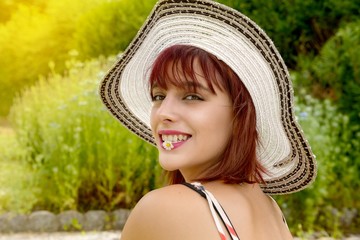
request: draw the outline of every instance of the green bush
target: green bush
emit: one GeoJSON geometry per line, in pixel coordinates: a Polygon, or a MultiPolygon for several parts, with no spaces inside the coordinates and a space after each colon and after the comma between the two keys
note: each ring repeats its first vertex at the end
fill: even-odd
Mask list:
{"type": "Polygon", "coordinates": [[[68,209],[77,209],[83,211],[91,209],[101,209],[110,210],[121,207],[132,208],[143,194],[157,186],[159,173],[155,148],[144,142],[124,129],[106,110],[101,102],[97,92],[99,81],[103,74],[103,70],[109,68],[108,61],[101,59],[84,63],[73,61],[68,62],[69,68],[67,74],[63,77],[54,73],[47,79],[42,79],[34,86],[25,90],[16,100],[11,110],[11,120],[14,126],[20,146],[25,150],[25,157],[34,172],[32,185],[37,188],[37,201],[33,209],[47,209],[55,212],[68,209]]]}
{"type": "Polygon", "coordinates": [[[306,78],[301,83],[312,90],[313,94],[319,98],[331,98],[335,100],[341,111],[349,115],[352,123],[356,124],[360,124],[360,43],[360,20],[346,25],[337,32],[323,47],[319,55],[312,59],[301,58],[299,67],[306,78]]]}
{"type": "Polygon", "coordinates": [[[321,1],[305,0],[293,0],[291,1],[277,0],[270,1],[266,0],[254,0],[250,1],[236,0],[217,0],[238,10],[251,18],[263,28],[271,38],[279,49],[287,64],[290,68],[295,68],[297,64],[296,57],[299,55],[317,54],[321,49],[325,42],[337,31],[338,27],[344,23],[354,21],[360,17],[360,2],[351,0],[325,0],[321,1]]]}
{"type": "Polygon", "coordinates": [[[288,197],[289,209],[293,209],[289,215],[291,224],[300,223],[302,228],[308,231],[315,231],[324,230],[336,236],[342,233],[358,232],[360,205],[360,193],[353,189],[359,189],[360,167],[360,81],[359,67],[360,35],[359,20],[345,25],[327,42],[321,50],[319,55],[314,57],[302,55],[298,57],[298,71],[293,74],[295,88],[299,91],[297,100],[300,105],[298,112],[301,122],[304,127],[314,151],[318,157],[319,169],[319,174],[313,188],[288,197]],[[294,206],[304,206],[304,211],[296,212],[294,206]],[[306,91],[317,98],[308,96],[306,91]],[[352,217],[353,223],[349,223],[352,217]]]}
{"type": "Polygon", "coordinates": [[[72,36],[75,30],[76,22],[80,15],[82,14],[101,0],[91,0],[81,1],[65,0],[61,1],[53,0],[48,0],[46,4],[26,5],[18,5],[16,11],[12,14],[11,19],[0,25],[0,50],[1,54],[0,63],[1,88],[0,97],[0,113],[3,117],[7,114],[12,102],[14,95],[25,86],[29,86],[35,83],[40,75],[47,75],[50,70],[48,63],[51,61],[55,63],[55,68],[59,73],[65,69],[64,63],[69,57],[69,53],[74,47],[74,42],[72,36]]]}
{"type": "MultiPolygon", "coordinates": [[[[354,215],[355,212],[360,213],[360,193],[353,189],[359,189],[360,185],[358,180],[360,177],[359,173],[360,163],[360,134],[357,126],[350,123],[348,116],[340,112],[336,106],[329,100],[318,100],[308,95],[304,89],[299,89],[296,100],[297,104],[296,112],[298,119],[313,150],[317,157],[318,169],[318,175],[314,184],[309,188],[301,192],[286,196],[276,197],[282,207],[287,217],[289,225],[294,233],[305,231],[308,232],[319,232],[324,231],[333,236],[338,237],[342,234],[349,233],[353,233],[358,231],[357,227],[360,220],[359,215],[354,215]],[[356,130],[357,132],[355,139],[353,136],[356,130]]],[[[295,82],[299,81],[298,76],[294,74],[295,82]]]]}
{"type": "MultiPolygon", "coordinates": [[[[68,52],[75,49],[79,52],[79,58],[83,60],[95,57],[113,55],[125,49],[153,6],[156,0],[110,0],[106,1],[98,0],[66,0],[62,1],[54,0],[21,0],[0,2],[0,51],[2,55],[0,59],[0,79],[3,91],[0,92],[0,115],[5,116],[10,108],[14,94],[25,86],[29,86],[35,83],[40,75],[47,75],[50,70],[48,66],[49,61],[54,62],[57,72],[62,72],[65,68],[64,62],[69,58],[68,52]]],[[[240,10],[249,16],[262,26],[271,37],[279,48],[287,64],[292,68],[296,67],[296,57],[300,54],[318,53],[326,40],[335,33],[339,25],[359,18],[360,1],[345,0],[341,1],[332,0],[320,1],[305,0],[287,1],[280,1],[254,0],[250,1],[232,0],[220,0],[218,1],[240,10]]]]}
{"type": "Polygon", "coordinates": [[[86,59],[94,57],[114,55],[125,49],[135,35],[157,0],[139,0],[135,1],[131,0],[113,0],[111,1],[104,1],[82,16],[77,23],[77,28],[74,37],[76,48],[79,52],[82,59],[86,59]]]}
{"type": "Polygon", "coordinates": [[[19,6],[28,5],[35,5],[42,6],[47,1],[45,0],[15,0],[17,1],[11,0],[1,0],[0,3],[0,23],[9,21],[14,13],[15,12],[17,11],[19,6]]]}
{"type": "MultiPolygon", "coordinates": [[[[10,16],[5,16],[2,25],[0,17],[0,51],[2,55],[0,59],[1,90],[0,95],[0,116],[6,116],[15,94],[25,87],[34,84],[41,75],[46,76],[50,70],[48,63],[53,62],[56,71],[60,73],[66,69],[65,62],[70,57],[68,53],[76,49],[81,59],[89,59],[94,57],[115,55],[125,49],[150,11],[156,0],[143,0],[139,1],[127,0],[112,0],[108,1],[96,0],[83,0],[79,1],[67,0],[60,1],[56,0],[34,0],[33,4],[16,4],[10,16]]],[[[4,7],[11,8],[5,3],[4,7]]]]}
{"type": "Polygon", "coordinates": [[[0,127],[0,213],[9,212],[28,213],[31,209],[36,200],[35,194],[36,190],[29,182],[33,175],[31,169],[22,159],[23,150],[16,141],[16,136],[10,127],[0,127]]]}

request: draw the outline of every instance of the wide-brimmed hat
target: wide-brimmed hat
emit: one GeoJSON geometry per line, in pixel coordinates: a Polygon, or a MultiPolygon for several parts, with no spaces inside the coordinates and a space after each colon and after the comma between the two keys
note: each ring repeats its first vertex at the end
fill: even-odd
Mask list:
{"type": "Polygon", "coordinates": [[[316,178],[316,164],[314,156],[295,117],[293,103],[293,91],[288,71],[282,58],[271,40],[259,26],[241,13],[224,5],[208,0],[161,0],[156,5],[134,39],[117,62],[106,75],[100,86],[100,94],[103,102],[113,115],[131,131],[152,144],[156,146],[150,127],[150,113],[152,105],[149,92],[148,83],[151,66],[160,52],[169,47],[178,44],[195,46],[212,54],[232,68],[244,83],[250,94],[256,109],[257,127],[260,143],[257,148],[257,157],[270,174],[263,176],[266,182],[262,187],[263,191],[270,194],[282,194],[294,192],[304,189],[316,178]]]}

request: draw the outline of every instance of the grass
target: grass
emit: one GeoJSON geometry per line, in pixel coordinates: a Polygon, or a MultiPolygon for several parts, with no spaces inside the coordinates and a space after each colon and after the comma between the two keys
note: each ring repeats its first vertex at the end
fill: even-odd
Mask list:
{"type": "Polygon", "coordinates": [[[29,180],[32,176],[32,172],[21,159],[21,152],[17,144],[14,131],[8,126],[1,125],[0,130],[0,213],[10,211],[20,213],[25,213],[30,211],[32,207],[32,203],[34,202],[33,188],[28,184],[29,180]]]}

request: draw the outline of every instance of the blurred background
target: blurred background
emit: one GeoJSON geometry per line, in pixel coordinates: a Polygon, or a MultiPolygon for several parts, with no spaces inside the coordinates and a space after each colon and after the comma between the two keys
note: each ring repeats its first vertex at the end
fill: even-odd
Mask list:
{"type": "MultiPolygon", "coordinates": [[[[127,131],[110,116],[100,102],[98,94],[98,84],[104,74],[135,35],[156,1],[149,0],[0,0],[0,212],[29,213],[36,210],[47,210],[57,213],[67,210],[87,211],[93,209],[102,209],[108,211],[120,208],[132,208],[143,194],[163,184],[161,170],[157,164],[156,150],[127,131]]],[[[225,4],[239,10],[259,24],[273,40],[283,57],[291,73],[295,90],[296,114],[318,160],[318,178],[310,188],[298,193],[276,197],[286,216],[293,234],[298,236],[319,232],[335,237],[339,237],[360,232],[360,48],[360,1],[348,0],[273,0],[218,0],[225,4]]]]}

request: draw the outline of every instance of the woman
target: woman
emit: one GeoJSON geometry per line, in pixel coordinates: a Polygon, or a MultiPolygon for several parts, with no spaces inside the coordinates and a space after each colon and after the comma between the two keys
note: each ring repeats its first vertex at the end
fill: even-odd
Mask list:
{"type": "Polygon", "coordinates": [[[284,194],[302,190],[314,180],[316,173],[315,160],[298,124],[294,120],[291,85],[286,67],[272,42],[258,26],[239,12],[211,1],[188,0],[158,1],[158,3],[142,28],[116,65],[110,70],[101,85],[102,100],[113,115],[132,131],[158,148],[160,165],[168,172],[169,186],[153,191],[144,196],[133,210],[122,232],[122,239],[292,239],[291,235],[279,207],[267,194],[284,194]]]}

